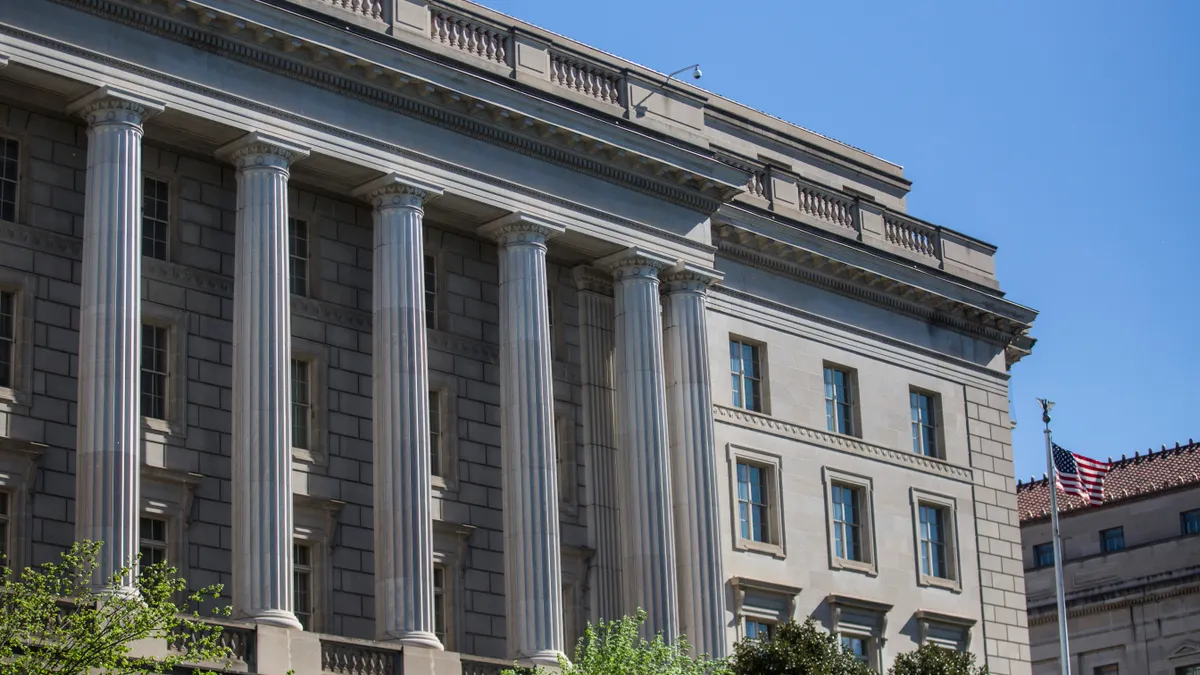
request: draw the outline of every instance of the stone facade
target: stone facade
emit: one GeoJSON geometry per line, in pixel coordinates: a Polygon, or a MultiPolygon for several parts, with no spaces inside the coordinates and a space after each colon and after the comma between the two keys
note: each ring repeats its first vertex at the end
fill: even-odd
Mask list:
{"type": "MultiPolygon", "coordinates": [[[[1059,493],[1064,585],[1067,604],[1068,642],[1072,672],[1090,674],[1145,673],[1149,675],[1190,675],[1200,671],[1200,519],[1200,446],[1189,441],[1188,445],[1117,459],[1106,478],[1104,502],[1088,508],[1076,497],[1059,493]]],[[[1033,673],[1059,674],[1059,634],[1047,480],[1041,479],[1022,484],[1018,487],[1023,544],[1033,673]]]]}
{"type": "Polygon", "coordinates": [[[0,476],[5,548],[18,566],[52,558],[78,536],[105,539],[110,568],[137,551],[175,564],[194,588],[222,582],[243,669],[261,673],[366,672],[490,673],[508,658],[544,663],[569,650],[587,622],[647,608],[650,628],[689,635],[700,650],[721,656],[743,635],[812,614],[883,670],[895,655],[929,639],[978,653],[997,674],[1030,672],[1007,394],[1009,365],[1029,350],[1034,312],[1002,297],[988,244],[906,214],[908,182],[896,165],[468,2],[31,0],[0,16],[0,476]]]}

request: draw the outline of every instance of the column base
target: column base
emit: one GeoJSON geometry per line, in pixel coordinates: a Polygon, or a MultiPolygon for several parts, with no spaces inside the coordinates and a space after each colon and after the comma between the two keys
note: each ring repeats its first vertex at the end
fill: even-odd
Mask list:
{"type": "Polygon", "coordinates": [[[269,610],[261,610],[257,612],[246,612],[242,618],[255,623],[280,627],[298,630],[304,630],[301,624],[292,611],[271,609],[269,610]]]}
{"type": "Polygon", "coordinates": [[[531,655],[525,656],[521,656],[518,660],[522,665],[529,664],[537,666],[558,668],[560,664],[560,658],[565,661],[569,662],[569,659],[562,652],[555,650],[542,650],[531,655]]]}
{"type": "Polygon", "coordinates": [[[441,651],[445,648],[434,633],[426,631],[403,631],[401,632],[385,634],[379,638],[383,641],[396,642],[405,646],[412,646],[441,651]]]}

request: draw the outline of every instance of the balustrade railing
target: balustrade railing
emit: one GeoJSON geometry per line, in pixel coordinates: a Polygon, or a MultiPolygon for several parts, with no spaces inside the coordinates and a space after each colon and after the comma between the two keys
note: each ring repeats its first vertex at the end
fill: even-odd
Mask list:
{"type": "Polygon", "coordinates": [[[936,228],[903,218],[892,213],[887,213],[884,217],[885,239],[888,243],[899,247],[936,260],[940,258],[938,235],[936,228]]]}
{"type": "Polygon", "coordinates": [[[382,0],[317,0],[318,3],[324,5],[362,17],[368,18],[380,21],[384,20],[384,10],[382,0]]]}
{"type": "MultiPolygon", "coordinates": [[[[203,622],[221,627],[221,632],[217,640],[218,645],[230,649],[230,658],[236,664],[243,664],[247,669],[252,671],[255,666],[256,642],[256,630],[254,626],[235,622],[212,619],[202,619],[203,622]]],[[[184,653],[188,650],[186,646],[190,636],[185,633],[177,633],[168,640],[167,650],[178,653],[184,653]]]]}
{"type": "Polygon", "coordinates": [[[855,210],[854,203],[850,200],[814,186],[799,183],[798,188],[798,205],[801,212],[834,225],[850,229],[855,229],[854,216],[855,210]]]}
{"type": "Polygon", "coordinates": [[[512,660],[495,659],[484,657],[464,655],[461,655],[462,675],[498,675],[505,670],[514,669],[517,673],[528,672],[524,669],[514,668],[512,660]]]}
{"type": "Polygon", "coordinates": [[[496,28],[477,21],[452,14],[438,8],[431,7],[431,38],[439,43],[497,64],[507,65],[510,50],[508,30],[496,28]]]}
{"type": "Polygon", "coordinates": [[[610,104],[621,105],[621,76],[610,71],[566,55],[550,52],[550,79],[553,83],[610,104]]]}
{"type": "Polygon", "coordinates": [[[385,646],[379,643],[335,636],[323,635],[321,639],[321,652],[322,668],[324,672],[342,675],[402,675],[401,652],[400,648],[385,646]]]}

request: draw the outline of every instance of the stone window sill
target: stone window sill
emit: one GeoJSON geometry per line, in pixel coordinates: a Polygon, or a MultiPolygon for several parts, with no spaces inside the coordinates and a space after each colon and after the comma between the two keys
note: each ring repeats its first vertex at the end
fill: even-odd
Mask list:
{"type": "Polygon", "coordinates": [[[859,573],[874,577],[879,575],[875,564],[866,562],[839,558],[835,557],[832,567],[835,569],[859,573]]]}
{"type": "Polygon", "coordinates": [[[292,447],[291,452],[293,460],[300,463],[315,465],[324,465],[324,457],[320,454],[308,449],[292,447]]]}
{"type": "Polygon", "coordinates": [[[181,425],[173,423],[168,420],[143,416],[142,421],[142,429],[144,434],[149,433],[158,434],[164,436],[169,440],[180,440],[184,439],[186,435],[184,427],[181,425]]]}
{"type": "Polygon", "coordinates": [[[786,555],[781,544],[774,544],[752,540],[749,540],[739,537],[735,545],[736,549],[748,552],[772,556],[779,559],[785,559],[786,555]]]}
{"type": "Polygon", "coordinates": [[[920,585],[948,590],[955,593],[961,593],[961,585],[957,580],[931,576],[922,574],[920,580],[920,585]]]}

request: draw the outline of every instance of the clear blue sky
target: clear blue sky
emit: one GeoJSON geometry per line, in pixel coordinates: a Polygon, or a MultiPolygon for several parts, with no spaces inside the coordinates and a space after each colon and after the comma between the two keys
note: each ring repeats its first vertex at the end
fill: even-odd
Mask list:
{"type": "Polygon", "coordinates": [[[993,2],[865,2],[622,0],[577,3],[560,0],[483,0],[488,6],[664,72],[701,61],[702,87],[899,163],[914,185],[908,201],[910,213],[997,244],[999,278],[1010,299],[1038,310],[1035,352],[1013,369],[1016,463],[1019,478],[1045,472],[1043,440],[1035,396],[1056,400],[1053,428],[1059,445],[1101,458],[1200,437],[1200,331],[1197,260],[1200,249],[1200,38],[1200,2],[1081,0],[993,2]]]}

